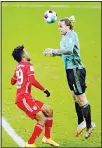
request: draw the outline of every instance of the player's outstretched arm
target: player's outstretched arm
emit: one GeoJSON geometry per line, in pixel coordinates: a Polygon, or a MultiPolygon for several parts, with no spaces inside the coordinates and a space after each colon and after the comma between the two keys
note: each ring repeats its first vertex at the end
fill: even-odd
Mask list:
{"type": "Polygon", "coordinates": [[[73,50],[70,46],[70,48],[62,49],[58,50],[60,49],[55,49],[49,48],[45,49],[43,53],[44,56],[48,55],[51,56],[59,56],[71,54],[73,53],[73,50]]]}
{"type": "Polygon", "coordinates": [[[30,75],[29,78],[31,84],[37,88],[43,91],[46,95],[46,97],[49,97],[50,96],[50,92],[46,89],[43,87],[45,86],[43,86],[38,82],[34,76],[35,75],[30,75]]]}
{"type": "Polygon", "coordinates": [[[58,55],[57,52],[59,49],[46,48],[43,53],[44,56],[48,55],[50,56],[62,56],[60,54],[58,55]]]}

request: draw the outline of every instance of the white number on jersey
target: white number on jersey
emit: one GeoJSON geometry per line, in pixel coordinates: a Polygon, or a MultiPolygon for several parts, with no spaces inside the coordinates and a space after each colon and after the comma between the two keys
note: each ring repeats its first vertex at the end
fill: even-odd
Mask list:
{"type": "Polygon", "coordinates": [[[16,72],[17,80],[17,84],[18,84],[17,88],[21,88],[21,86],[23,82],[23,74],[22,69],[18,69],[16,72]]]}

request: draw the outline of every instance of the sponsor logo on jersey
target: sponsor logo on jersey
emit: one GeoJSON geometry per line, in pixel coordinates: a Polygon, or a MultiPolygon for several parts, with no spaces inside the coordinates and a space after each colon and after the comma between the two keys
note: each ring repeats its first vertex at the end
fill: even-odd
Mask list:
{"type": "Polygon", "coordinates": [[[33,106],[33,110],[37,110],[37,107],[35,106],[33,106]]]}
{"type": "Polygon", "coordinates": [[[32,66],[30,66],[30,71],[34,71],[34,67],[32,66]]]}

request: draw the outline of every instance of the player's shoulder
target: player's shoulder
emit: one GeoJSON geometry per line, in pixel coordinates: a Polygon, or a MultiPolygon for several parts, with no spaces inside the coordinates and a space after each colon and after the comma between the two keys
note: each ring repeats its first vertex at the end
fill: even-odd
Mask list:
{"type": "Polygon", "coordinates": [[[24,62],[20,62],[16,67],[16,69],[24,68],[25,67],[25,63],[24,62]]]}
{"type": "Polygon", "coordinates": [[[75,38],[75,32],[74,31],[70,31],[72,32],[68,32],[65,36],[65,40],[67,40],[65,41],[72,40],[75,38]]]}
{"type": "Polygon", "coordinates": [[[77,32],[73,31],[73,33],[76,37],[77,35],[78,37],[77,32]]]}
{"type": "Polygon", "coordinates": [[[73,36],[77,35],[77,34],[73,29],[69,34],[69,36],[73,36]]]}
{"type": "Polygon", "coordinates": [[[19,63],[16,68],[17,68],[17,69],[22,67],[23,68],[27,68],[31,66],[33,66],[33,64],[27,61],[23,61],[19,63]]]}
{"type": "Polygon", "coordinates": [[[74,39],[79,37],[78,36],[77,33],[73,30],[69,33],[69,36],[67,37],[72,38],[74,39]]]}
{"type": "Polygon", "coordinates": [[[29,69],[31,70],[29,71],[34,71],[34,67],[32,63],[30,62],[26,62],[26,68],[29,69]]]}
{"type": "Polygon", "coordinates": [[[26,61],[26,65],[30,65],[28,66],[34,65],[32,63],[28,61],[27,63],[26,61]]]}
{"type": "Polygon", "coordinates": [[[28,61],[24,61],[20,63],[23,65],[28,66],[34,65],[28,61]]]}

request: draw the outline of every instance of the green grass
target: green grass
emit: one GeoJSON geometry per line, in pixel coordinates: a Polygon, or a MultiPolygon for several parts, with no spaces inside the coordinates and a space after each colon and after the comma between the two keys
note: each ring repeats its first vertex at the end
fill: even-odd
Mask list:
{"type": "MultiPolygon", "coordinates": [[[[33,87],[32,95],[44,102],[48,105],[53,108],[54,112],[54,124],[52,130],[52,136],[61,146],[68,147],[101,147],[101,8],[92,8],[92,6],[101,6],[100,2],[2,2],[2,114],[19,135],[20,135],[26,142],[30,135],[36,122],[26,118],[25,114],[17,108],[14,103],[15,101],[15,95],[16,87],[12,87],[10,84],[10,80],[14,71],[16,64],[11,55],[13,48],[20,44],[24,44],[25,48],[27,49],[31,56],[32,62],[34,65],[35,73],[36,77],[45,87],[51,91],[51,97],[46,99],[45,94],[33,87]],[[53,10],[57,12],[59,19],[65,16],[75,15],[76,21],[74,25],[79,37],[81,49],[81,54],[82,60],[86,68],[87,72],[87,76],[86,80],[88,88],[86,92],[87,96],[92,108],[92,119],[96,124],[96,128],[92,135],[91,139],[85,140],[84,137],[84,131],[79,138],[74,137],[75,133],[77,124],[77,120],[73,102],[69,88],[68,88],[62,60],[60,57],[53,58],[45,57],[42,54],[45,48],[50,47],[55,48],[59,48],[59,44],[61,37],[58,31],[57,27],[58,21],[53,24],[46,24],[43,19],[43,15],[46,10],[51,9],[50,5],[56,5],[67,5],[71,7],[67,8],[53,8],[53,10]],[[31,4],[41,5],[45,7],[31,7],[31,4]],[[90,8],[77,8],[77,6],[87,6],[90,8]],[[20,7],[13,7],[19,3],[20,7]],[[23,3],[26,6],[21,7],[23,3]]],[[[2,131],[2,147],[16,147],[17,145],[12,139],[8,137],[6,132],[2,131]]],[[[41,143],[41,139],[43,135],[36,141],[37,146],[46,146],[41,143]]]]}
{"type": "Polygon", "coordinates": [[[4,147],[9,147],[13,146],[18,147],[18,145],[13,141],[11,137],[9,137],[9,135],[5,132],[3,128],[2,129],[2,145],[4,145],[4,147]],[[6,142],[6,146],[5,144],[6,142]]]}

